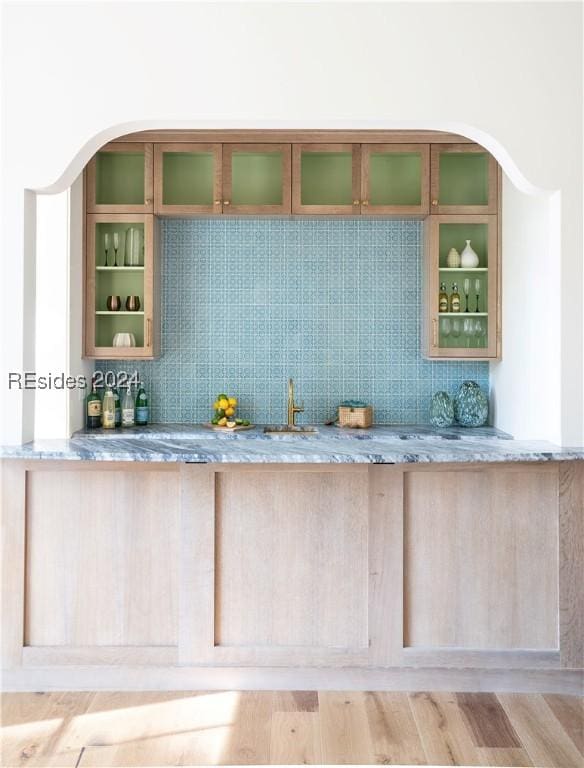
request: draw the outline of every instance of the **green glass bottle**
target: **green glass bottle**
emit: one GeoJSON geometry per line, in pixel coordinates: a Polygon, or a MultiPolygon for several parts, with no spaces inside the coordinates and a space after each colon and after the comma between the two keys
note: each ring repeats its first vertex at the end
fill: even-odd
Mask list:
{"type": "Polygon", "coordinates": [[[148,424],[149,416],[148,400],[143,386],[140,381],[138,384],[138,390],[135,402],[135,422],[137,426],[145,426],[148,424]]]}
{"type": "Polygon", "coordinates": [[[92,383],[91,390],[87,396],[85,405],[86,421],[86,429],[92,429],[98,428],[101,426],[102,414],[102,402],[96,387],[95,378],[92,378],[92,383]]]}
{"type": "Polygon", "coordinates": [[[114,401],[115,405],[115,427],[121,427],[122,421],[121,400],[117,388],[113,388],[114,401]]]}

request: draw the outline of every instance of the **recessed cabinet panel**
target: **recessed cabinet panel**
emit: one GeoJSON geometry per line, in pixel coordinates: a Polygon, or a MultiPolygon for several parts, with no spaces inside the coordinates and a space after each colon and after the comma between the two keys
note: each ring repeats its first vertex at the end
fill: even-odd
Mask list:
{"type": "Polygon", "coordinates": [[[360,214],[360,145],[346,144],[312,145],[293,145],[293,213],[334,214],[360,214]]]}
{"type": "Polygon", "coordinates": [[[86,331],[85,352],[87,357],[132,359],[153,357],[155,353],[157,329],[155,329],[153,313],[157,279],[155,272],[153,248],[154,223],[152,214],[145,216],[126,214],[97,214],[87,216],[87,245],[85,327],[86,331]]]}
{"type": "Polygon", "coordinates": [[[429,207],[429,145],[362,145],[362,204],[361,213],[366,214],[427,214],[429,207]]]}
{"type": "Polygon", "coordinates": [[[152,192],[153,186],[152,144],[128,143],[114,143],[107,145],[94,156],[88,165],[87,188],[87,209],[91,212],[134,212],[138,213],[151,212],[153,208],[152,192]]]}
{"type": "Polygon", "coordinates": [[[226,144],[223,148],[223,187],[224,191],[223,212],[228,214],[251,213],[277,214],[290,213],[291,187],[291,147],[287,144],[254,144],[247,145],[237,144],[230,145],[226,144]]]}
{"type": "Polygon", "coordinates": [[[221,198],[221,166],[222,148],[220,144],[156,144],[155,149],[154,174],[155,202],[155,212],[164,215],[204,214],[221,213],[222,209],[221,198]]]}
{"type": "Polygon", "coordinates": [[[431,180],[431,213],[484,213],[493,214],[497,213],[497,167],[495,159],[482,147],[473,144],[461,145],[432,145],[431,180]]]}
{"type": "Polygon", "coordinates": [[[429,357],[460,358],[492,358],[498,356],[498,275],[497,216],[432,216],[426,224],[429,229],[427,238],[426,289],[429,357]]]}

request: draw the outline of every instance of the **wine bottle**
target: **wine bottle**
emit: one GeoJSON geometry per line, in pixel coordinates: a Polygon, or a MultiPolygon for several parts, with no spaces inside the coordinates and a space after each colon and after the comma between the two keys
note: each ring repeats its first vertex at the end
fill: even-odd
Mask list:
{"type": "Polygon", "coordinates": [[[86,425],[87,429],[99,428],[101,425],[102,411],[102,403],[95,384],[95,378],[93,376],[91,390],[87,396],[85,408],[86,416],[86,425]]]}
{"type": "Polygon", "coordinates": [[[102,425],[104,429],[113,429],[115,426],[115,398],[111,388],[107,387],[103,400],[102,411],[102,425]]]}
{"type": "Polygon", "coordinates": [[[449,300],[448,295],[446,291],[446,284],[442,281],[440,285],[439,302],[439,313],[447,313],[449,308],[449,300]]]}
{"type": "Polygon", "coordinates": [[[452,292],[450,296],[450,312],[460,312],[461,305],[460,300],[460,295],[458,291],[458,287],[457,283],[452,283],[452,292]]]}
{"type": "Polygon", "coordinates": [[[130,385],[128,383],[127,389],[122,401],[122,427],[127,427],[134,426],[135,422],[135,416],[134,401],[132,397],[130,385]]]}
{"type": "Polygon", "coordinates": [[[113,392],[115,404],[115,427],[121,427],[122,422],[121,401],[117,388],[113,388],[113,392]]]}
{"type": "Polygon", "coordinates": [[[148,400],[142,383],[138,382],[138,391],[135,402],[135,423],[139,426],[144,426],[148,424],[149,416],[148,400]]]}

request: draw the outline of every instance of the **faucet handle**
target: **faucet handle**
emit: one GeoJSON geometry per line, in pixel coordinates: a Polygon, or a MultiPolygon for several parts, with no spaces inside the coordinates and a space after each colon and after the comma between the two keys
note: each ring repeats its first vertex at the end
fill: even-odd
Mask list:
{"type": "Polygon", "coordinates": [[[304,403],[300,404],[296,404],[295,406],[295,410],[298,412],[304,412],[305,408],[304,407],[304,403]]]}

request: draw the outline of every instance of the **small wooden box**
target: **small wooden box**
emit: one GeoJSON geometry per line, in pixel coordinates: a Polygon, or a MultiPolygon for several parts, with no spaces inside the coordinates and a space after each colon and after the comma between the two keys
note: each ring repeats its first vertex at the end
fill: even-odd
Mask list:
{"type": "Polygon", "coordinates": [[[367,428],[371,426],[373,422],[373,410],[372,406],[358,407],[339,406],[338,411],[338,424],[340,427],[361,428],[367,428]]]}

